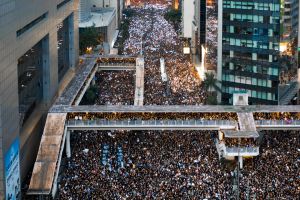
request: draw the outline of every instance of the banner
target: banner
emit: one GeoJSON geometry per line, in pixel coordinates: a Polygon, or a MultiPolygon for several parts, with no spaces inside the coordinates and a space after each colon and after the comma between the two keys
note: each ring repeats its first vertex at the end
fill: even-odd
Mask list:
{"type": "Polygon", "coordinates": [[[8,150],[5,155],[5,175],[6,195],[6,200],[16,200],[20,199],[21,195],[20,190],[20,173],[19,154],[19,138],[16,138],[13,143],[8,150]]]}

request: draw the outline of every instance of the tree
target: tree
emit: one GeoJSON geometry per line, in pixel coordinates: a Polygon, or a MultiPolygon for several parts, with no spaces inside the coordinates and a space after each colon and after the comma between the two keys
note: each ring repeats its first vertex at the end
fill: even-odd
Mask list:
{"type": "Polygon", "coordinates": [[[209,93],[207,98],[206,100],[206,104],[211,105],[217,105],[218,101],[217,100],[217,91],[221,92],[221,90],[218,86],[218,82],[220,82],[214,77],[216,76],[212,73],[205,72],[205,78],[204,83],[203,81],[204,86],[208,92],[209,93]]]}
{"type": "Polygon", "coordinates": [[[214,74],[212,73],[210,73],[206,72],[205,75],[204,86],[209,93],[211,94],[215,91],[221,91],[217,84],[218,82],[218,80],[216,79],[214,74]]]}
{"type": "Polygon", "coordinates": [[[79,44],[80,52],[83,53],[85,52],[87,47],[94,47],[98,45],[103,42],[103,36],[94,26],[92,27],[84,28],[80,29],[79,38],[79,44]]]}

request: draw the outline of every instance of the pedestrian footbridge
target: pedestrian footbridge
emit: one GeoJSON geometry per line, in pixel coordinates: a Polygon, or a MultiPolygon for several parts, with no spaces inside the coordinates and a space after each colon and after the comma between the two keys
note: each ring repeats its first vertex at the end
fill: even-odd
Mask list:
{"type": "MultiPolygon", "coordinates": [[[[57,180],[63,151],[66,146],[67,157],[71,156],[70,134],[75,130],[212,130],[236,130],[240,127],[239,123],[243,123],[242,116],[239,121],[200,119],[174,120],[141,120],[137,119],[109,120],[100,119],[88,120],[68,119],[68,113],[49,113],[47,119],[38,154],[34,167],[30,185],[28,190],[28,194],[35,195],[48,195],[53,196],[56,194],[57,186],[57,180]]],[[[255,127],[257,131],[266,130],[300,130],[300,120],[255,120],[255,127]]],[[[230,152],[231,148],[227,150],[230,152]]]]}
{"type": "Polygon", "coordinates": [[[238,123],[234,121],[224,120],[68,120],[66,124],[66,128],[71,131],[76,130],[210,130],[231,129],[236,129],[238,123]]]}

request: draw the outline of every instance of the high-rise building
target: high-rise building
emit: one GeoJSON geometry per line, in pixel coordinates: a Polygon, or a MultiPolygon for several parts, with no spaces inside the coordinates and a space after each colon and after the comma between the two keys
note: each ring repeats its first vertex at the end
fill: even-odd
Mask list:
{"type": "Polygon", "coordinates": [[[182,0],[182,8],[181,6],[182,14],[182,36],[185,38],[192,38],[192,28],[194,13],[194,0],[182,0]]]}
{"type": "Polygon", "coordinates": [[[46,111],[57,95],[59,88],[67,77],[68,70],[75,67],[78,61],[78,23],[77,0],[62,0],[46,1],[38,0],[34,1],[24,0],[20,1],[12,0],[5,0],[0,2],[0,168],[2,173],[0,173],[0,199],[20,199],[20,192],[21,184],[28,172],[33,166],[38,148],[46,111]]]}
{"type": "Polygon", "coordinates": [[[232,95],[234,91],[247,91],[249,95],[249,104],[279,104],[279,86],[280,64],[279,60],[280,54],[280,39],[281,35],[280,28],[281,11],[280,6],[281,0],[252,0],[247,1],[225,0],[219,0],[218,15],[218,78],[222,83],[222,101],[225,103],[232,103],[232,95]]]}
{"type": "Polygon", "coordinates": [[[283,26],[284,29],[283,36],[288,39],[292,39],[296,37],[297,37],[299,13],[299,0],[284,0],[283,3],[283,14],[282,18],[283,26]]]}
{"type": "Polygon", "coordinates": [[[206,39],[206,5],[207,0],[195,0],[195,4],[194,8],[195,8],[194,14],[194,18],[192,30],[192,53],[197,55],[200,61],[202,60],[202,47],[205,47],[206,39]]]}

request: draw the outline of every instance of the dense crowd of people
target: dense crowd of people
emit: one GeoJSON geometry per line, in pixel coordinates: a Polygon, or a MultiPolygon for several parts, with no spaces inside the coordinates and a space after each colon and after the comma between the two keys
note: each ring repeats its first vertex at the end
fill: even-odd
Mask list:
{"type": "Polygon", "coordinates": [[[125,64],[123,65],[134,64],[135,66],[136,62],[136,58],[132,57],[127,57],[129,58],[123,57],[101,57],[97,59],[97,63],[102,64],[125,64]]]}
{"type": "MultiPolygon", "coordinates": [[[[215,144],[218,132],[212,131],[74,131],[71,137],[71,146],[72,154],[71,158],[63,158],[59,180],[59,199],[207,199],[236,199],[235,176],[236,161],[220,161],[215,144]]],[[[136,56],[142,53],[145,58],[145,78],[144,105],[200,105],[205,102],[207,94],[188,56],[184,55],[182,51],[184,45],[173,25],[163,17],[167,10],[165,6],[159,5],[141,4],[141,0],[137,0],[132,3],[142,7],[130,8],[135,11],[135,15],[130,18],[129,38],[124,42],[123,54],[136,56]],[[160,58],[164,58],[168,81],[161,81],[160,58]]],[[[298,199],[300,195],[300,141],[299,132],[283,132],[269,131],[260,133],[260,137],[256,139],[229,139],[225,141],[227,146],[260,146],[260,155],[254,158],[249,158],[245,160],[244,168],[240,171],[239,179],[240,199],[298,199]]],[[[133,71],[101,71],[96,73],[96,84],[100,85],[96,105],[134,105],[135,75],[133,71]]],[[[238,120],[236,113],[140,113],[68,113],[68,119],[93,120],[101,119],[116,120],[148,120],[152,119],[161,120],[185,120],[189,119],[206,120],[238,120]]],[[[208,49],[206,62],[212,69],[216,67],[217,26],[216,9],[214,4],[207,7],[208,19],[207,48],[208,49]]],[[[254,113],[254,119],[289,120],[300,119],[300,113],[254,113]]],[[[98,63],[121,64],[128,62],[120,58],[104,59],[98,59],[98,63]]],[[[130,58],[128,63],[135,64],[135,60],[130,58]]],[[[149,0],[150,3],[157,3],[157,0],[149,0]]]]}
{"type": "Polygon", "coordinates": [[[100,87],[98,87],[98,92],[95,104],[100,105],[133,105],[134,103],[134,94],[135,88],[134,75],[134,71],[130,71],[123,70],[125,71],[101,71],[97,73],[96,74],[96,85],[100,87]]]}
{"type": "Polygon", "coordinates": [[[253,161],[246,165],[242,173],[240,184],[241,192],[245,197],[248,192],[256,199],[299,199],[300,195],[300,145],[300,138],[299,131],[278,131],[274,132],[265,132],[265,138],[261,145],[260,152],[260,156],[253,159],[253,161]]]}
{"type": "MultiPolygon", "coordinates": [[[[125,119],[132,120],[163,120],[167,119],[174,120],[186,120],[190,119],[205,120],[228,120],[237,121],[238,119],[237,114],[233,112],[206,113],[204,112],[200,113],[200,112],[189,113],[171,112],[140,112],[142,113],[136,112],[133,113],[129,112],[125,112],[103,113],[88,113],[68,113],[68,119],[73,119],[77,116],[81,116],[82,120],[94,120],[98,119],[119,120],[125,119]]],[[[255,120],[300,120],[300,113],[282,112],[265,113],[253,113],[255,120]]]]}
{"type": "Polygon", "coordinates": [[[235,113],[181,113],[163,112],[159,113],[145,112],[140,113],[136,112],[133,113],[127,112],[102,113],[98,112],[99,113],[69,113],[68,115],[68,119],[75,119],[76,116],[83,120],[96,120],[98,119],[117,120],[168,120],[166,119],[173,120],[187,120],[191,119],[204,120],[228,120],[237,121],[237,114],[235,113]]]}
{"type": "Polygon", "coordinates": [[[273,120],[300,120],[300,113],[294,112],[269,112],[271,113],[263,112],[254,112],[253,115],[255,120],[262,120],[266,119],[273,120]]]}
{"type": "MultiPolygon", "coordinates": [[[[220,162],[214,143],[216,132],[200,131],[109,131],[98,132],[93,131],[73,132],[71,139],[72,157],[66,160],[63,172],[60,179],[59,188],[59,199],[66,199],[188,199],[236,199],[236,192],[233,186],[236,178],[234,172],[237,162],[220,162]]],[[[299,176],[300,162],[299,158],[300,152],[299,146],[300,142],[299,132],[269,132],[262,133],[261,139],[260,156],[246,159],[244,167],[239,174],[240,199],[265,199],[297,199],[300,194],[300,181],[299,176]]]]}
{"type": "Polygon", "coordinates": [[[145,57],[145,82],[144,105],[151,105],[156,104],[158,105],[191,104],[203,104],[206,98],[206,91],[203,86],[194,67],[191,62],[189,56],[183,55],[183,42],[179,37],[173,25],[163,17],[167,10],[164,6],[147,5],[142,9],[137,9],[136,11],[137,15],[132,18],[129,31],[130,35],[129,39],[125,42],[125,54],[139,54],[142,47],[143,54],[145,57]],[[166,83],[162,81],[160,70],[160,58],[164,58],[165,61],[166,73],[168,77],[168,82],[166,83]]]}
{"type": "Polygon", "coordinates": [[[205,63],[208,69],[212,70],[216,70],[217,68],[217,34],[218,36],[217,30],[218,22],[217,17],[218,19],[217,7],[217,3],[213,3],[213,4],[209,6],[208,5],[206,10],[207,14],[207,21],[206,40],[206,51],[205,63]]]}
{"type": "Polygon", "coordinates": [[[226,147],[250,147],[257,146],[257,144],[254,138],[240,138],[242,139],[234,138],[228,138],[224,139],[224,140],[226,147]]]}
{"type": "MultiPolygon", "coordinates": [[[[162,5],[155,4],[155,5],[147,4],[141,8],[132,8],[135,14],[135,15],[129,18],[129,38],[125,41],[122,51],[124,55],[136,56],[142,53],[145,59],[144,105],[177,105],[181,104],[186,105],[199,105],[205,102],[207,95],[206,91],[200,79],[196,70],[191,62],[190,57],[183,54],[183,42],[179,37],[174,27],[174,25],[167,21],[164,16],[167,11],[167,7],[162,5]],[[160,58],[164,58],[167,77],[167,81],[162,81],[160,66],[160,58]]],[[[130,95],[129,88],[128,89],[124,83],[124,90],[120,91],[126,97],[130,95]]],[[[105,62],[112,63],[112,60],[101,59],[97,62],[101,63],[105,62]]],[[[111,96],[111,101],[117,101],[115,96],[111,96]]],[[[106,87],[115,87],[111,82],[106,87]]],[[[115,63],[119,64],[118,59],[115,63]]],[[[123,73],[127,72],[119,72],[123,73]]]]}
{"type": "Polygon", "coordinates": [[[103,132],[99,133],[87,132],[73,133],[72,154],[72,158],[67,161],[60,185],[59,199],[96,199],[100,197],[103,199],[200,199],[209,199],[216,198],[223,199],[229,195],[231,178],[229,172],[223,171],[220,165],[216,151],[213,147],[213,139],[208,132],[202,132],[192,131],[188,132],[180,131],[168,132],[170,131],[160,132],[147,131],[135,132],[103,132]],[[79,140],[83,142],[78,143],[79,140]]]}

